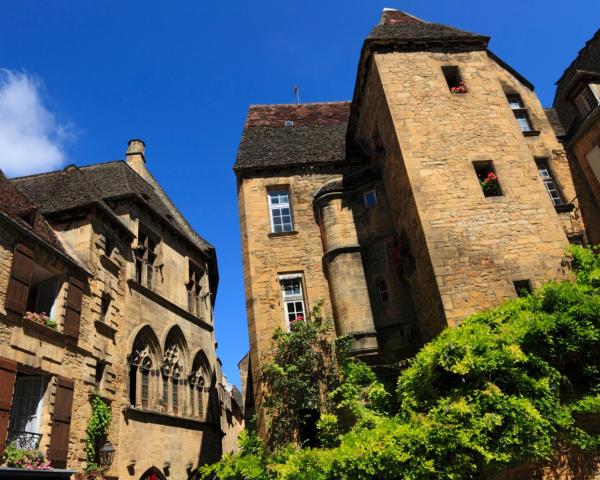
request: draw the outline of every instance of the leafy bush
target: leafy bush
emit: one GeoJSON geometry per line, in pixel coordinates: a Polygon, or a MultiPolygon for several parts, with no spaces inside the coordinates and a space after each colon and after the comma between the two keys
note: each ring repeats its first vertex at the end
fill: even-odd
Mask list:
{"type": "Polygon", "coordinates": [[[87,470],[90,474],[96,472],[100,468],[96,463],[96,449],[98,441],[106,436],[112,417],[112,411],[110,405],[100,397],[96,395],[92,399],[92,412],[88,420],[86,431],[86,442],[87,470]]]}
{"type": "Polygon", "coordinates": [[[575,450],[587,452],[600,450],[600,433],[586,427],[585,416],[600,415],[600,258],[590,250],[574,247],[573,264],[576,269],[576,282],[549,283],[528,297],[516,299],[467,319],[459,326],[445,331],[420,351],[401,375],[393,395],[386,392],[368,368],[356,361],[347,360],[341,365],[342,376],[339,384],[326,392],[333,406],[322,415],[319,425],[323,448],[300,448],[296,445],[280,447],[268,453],[262,445],[251,451],[245,450],[201,471],[204,479],[215,473],[221,480],[285,479],[290,480],[376,479],[439,480],[476,479],[517,464],[550,461],[557,451],[575,450]]]}

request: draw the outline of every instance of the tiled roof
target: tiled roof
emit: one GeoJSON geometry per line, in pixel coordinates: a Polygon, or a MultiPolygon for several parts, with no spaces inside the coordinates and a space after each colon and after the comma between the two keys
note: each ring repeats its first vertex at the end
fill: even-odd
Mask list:
{"type": "Polygon", "coordinates": [[[341,162],[357,154],[353,147],[348,149],[346,145],[346,133],[350,102],[328,102],[294,105],[254,105],[249,108],[246,124],[242,137],[234,169],[239,172],[248,169],[303,165],[308,164],[327,164],[341,162]]]}
{"type": "Polygon", "coordinates": [[[544,110],[549,121],[557,137],[564,137],[566,133],[564,129],[556,111],[554,108],[546,108],[544,110]]]}
{"type": "Polygon", "coordinates": [[[173,219],[169,209],[158,196],[152,186],[141,177],[124,161],[117,161],[81,167],[69,166],[63,170],[44,174],[17,178],[12,180],[17,187],[25,192],[41,205],[44,212],[49,214],[89,205],[94,204],[102,208],[122,225],[120,221],[107,204],[106,200],[119,197],[134,196],[155,212],[176,230],[190,240],[195,246],[204,251],[212,249],[211,245],[199,235],[195,233],[191,235],[173,219]]]}
{"type": "Polygon", "coordinates": [[[0,169],[0,212],[22,228],[26,230],[37,239],[48,245],[59,252],[81,267],[80,261],[68,253],[63,244],[40,211],[39,207],[26,195],[13,185],[4,175],[0,169]]]}
{"type": "Polygon", "coordinates": [[[382,41],[395,43],[399,45],[404,44],[410,44],[414,47],[420,42],[433,41],[438,42],[447,42],[453,45],[463,41],[470,45],[474,44],[486,48],[490,37],[439,24],[428,22],[401,11],[386,8],[382,13],[380,22],[372,29],[365,42],[365,46],[378,43],[382,41]]]}

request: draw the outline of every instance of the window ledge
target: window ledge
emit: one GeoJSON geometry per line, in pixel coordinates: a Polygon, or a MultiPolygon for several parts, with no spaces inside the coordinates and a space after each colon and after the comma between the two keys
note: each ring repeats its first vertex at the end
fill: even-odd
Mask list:
{"type": "Polygon", "coordinates": [[[198,429],[202,429],[208,427],[213,427],[218,426],[216,422],[198,419],[192,417],[175,415],[168,413],[147,409],[130,406],[124,409],[123,412],[127,417],[132,418],[144,419],[146,422],[150,416],[157,423],[161,423],[170,425],[174,424],[185,428],[198,429]]]}
{"type": "Polygon", "coordinates": [[[97,330],[101,333],[111,338],[114,338],[117,332],[117,329],[106,323],[99,320],[95,320],[94,324],[97,330]]]}
{"type": "Polygon", "coordinates": [[[100,260],[103,266],[112,273],[116,276],[118,276],[118,274],[121,268],[120,264],[118,264],[116,260],[114,260],[110,257],[109,257],[105,254],[101,254],[100,256],[100,260]]]}
{"type": "Polygon", "coordinates": [[[126,280],[131,289],[136,291],[167,309],[197,325],[212,332],[214,327],[202,319],[190,313],[186,310],[168,300],[152,290],[142,285],[133,279],[126,280]]]}
{"type": "Polygon", "coordinates": [[[290,236],[297,235],[299,232],[295,230],[291,230],[293,231],[285,232],[270,232],[268,235],[269,238],[281,237],[286,236],[290,236]]]}
{"type": "Polygon", "coordinates": [[[554,205],[554,207],[557,213],[568,213],[574,210],[575,206],[572,204],[563,204],[559,205],[554,205]]]}
{"type": "Polygon", "coordinates": [[[526,137],[539,136],[541,132],[538,130],[531,130],[529,131],[524,131],[522,135],[526,137]]]}
{"type": "Polygon", "coordinates": [[[47,338],[51,338],[58,341],[63,342],[65,341],[66,337],[64,334],[56,329],[45,326],[38,323],[34,321],[23,318],[22,320],[24,329],[34,331],[39,334],[47,338]]]}

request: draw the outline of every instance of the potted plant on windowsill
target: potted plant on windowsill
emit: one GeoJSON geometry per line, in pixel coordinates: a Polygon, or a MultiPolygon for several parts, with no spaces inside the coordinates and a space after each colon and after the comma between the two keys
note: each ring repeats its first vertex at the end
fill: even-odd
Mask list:
{"type": "Polygon", "coordinates": [[[53,329],[57,329],[57,323],[46,314],[46,312],[38,313],[27,311],[23,318],[34,322],[49,328],[53,329]]]}
{"type": "Polygon", "coordinates": [[[454,86],[450,88],[451,93],[458,93],[463,94],[467,92],[466,87],[463,81],[460,81],[458,85],[459,86],[454,86]]]}
{"type": "Polygon", "coordinates": [[[43,453],[38,450],[27,450],[16,447],[15,442],[10,442],[6,447],[2,459],[4,464],[8,467],[29,470],[50,470],[52,469],[50,461],[46,459],[43,453]]]}
{"type": "Polygon", "coordinates": [[[497,176],[494,172],[489,172],[485,178],[481,182],[480,180],[481,187],[486,197],[492,196],[496,196],[500,195],[500,190],[499,181],[497,176]]]}

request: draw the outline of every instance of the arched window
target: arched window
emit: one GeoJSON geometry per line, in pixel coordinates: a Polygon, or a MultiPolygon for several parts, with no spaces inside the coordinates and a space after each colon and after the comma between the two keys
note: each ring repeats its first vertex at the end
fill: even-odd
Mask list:
{"type": "Polygon", "coordinates": [[[153,367],[158,364],[159,353],[158,342],[154,333],[150,327],[146,326],[138,333],[135,339],[129,361],[129,394],[130,404],[137,407],[146,408],[151,407],[154,401],[152,397],[153,367]]]}
{"type": "Polygon", "coordinates": [[[207,359],[204,353],[201,351],[196,354],[193,362],[191,374],[189,378],[190,390],[190,396],[192,404],[192,414],[197,417],[204,418],[206,414],[206,406],[210,384],[210,367],[207,359]]]}
{"type": "Polygon", "coordinates": [[[175,326],[168,333],[165,343],[165,351],[163,363],[161,369],[163,380],[162,384],[163,392],[162,396],[164,409],[175,414],[186,412],[186,398],[183,396],[180,388],[181,380],[186,363],[185,359],[187,350],[187,344],[183,335],[179,327],[175,326]]]}

